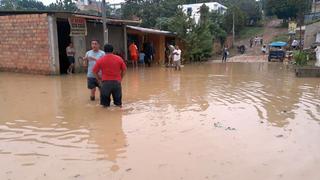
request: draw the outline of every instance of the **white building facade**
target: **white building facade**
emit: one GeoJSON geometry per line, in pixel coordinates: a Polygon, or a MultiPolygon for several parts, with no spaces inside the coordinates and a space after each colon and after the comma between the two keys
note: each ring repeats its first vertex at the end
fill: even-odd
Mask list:
{"type": "Polygon", "coordinates": [[[211,12],[214,11],[216,11],[223,14],[226,12],[227,8],[221,4],[216,2],[211,2],[207,3],[201,3],[191,4],[187,4],[180,6],[185,14],[186,14],[194,19],[196,23],[198,23],[200,18],[200,7],[204,4],[208,7],[211,12]]]}

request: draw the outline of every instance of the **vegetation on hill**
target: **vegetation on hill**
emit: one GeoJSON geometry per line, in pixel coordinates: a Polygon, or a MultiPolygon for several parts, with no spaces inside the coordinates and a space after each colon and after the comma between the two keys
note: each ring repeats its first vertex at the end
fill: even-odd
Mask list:
{"type": "Polygon", "coordinates": [[[264,27],[244,27],[239,33],[238,37],[237,38],[237,39],[242,40],[242,39],[246,39],[257,36],[261,36],[264,32],[265,28],[264,30],[264,27]]]}
{"type": "Polygon", "coordinates": [[[45,6],[41,1],[33,0],[0,0],[0,10],[48,10],[65,11],[69,11],[73,12],[77,10],[76,4],[71,0],[56,0],[56,2],[54,3],[49,4],[51,5],[45,6]]]}

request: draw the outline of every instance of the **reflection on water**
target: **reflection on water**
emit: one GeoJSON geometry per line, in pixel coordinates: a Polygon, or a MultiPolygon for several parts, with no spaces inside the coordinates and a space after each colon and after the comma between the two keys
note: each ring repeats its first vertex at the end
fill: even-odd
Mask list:
{"type": "Polygon", "coordinates": [[[5,73],[0,73],[0,166],[0,179],[79,179],[235,179],[240,175],[249,179],[314,179],[320,175],[317,169],[320,165],[320,145],[318,141],[320,134],[320,79],[296,79],[290,70],[277,63],[256,63],[248,64],[235,63],[231,64],[206,64],[186,66],[181,72],[163,68],[130,69],[123,83],[124,109],[113,108],[103,109],[98,106],[98,102],[89,102],[85,76],[81,75],[51,77],[5,73]]]}

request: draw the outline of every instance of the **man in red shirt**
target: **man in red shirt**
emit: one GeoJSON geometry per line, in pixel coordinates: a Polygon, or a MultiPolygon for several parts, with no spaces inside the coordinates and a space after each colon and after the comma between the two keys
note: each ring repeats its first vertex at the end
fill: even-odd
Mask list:
{"type": "Polygon", "coordinates": [[[100,94],[100,104],[105,107],[109,107],[110,105],[110,100],[111,102],[110,96],[112,95],[114,103],[117,106],[122,107],[122,95],[121,82],[126,72],[126,66],[123,59],[119,56],[113,54],[113,46],[109,44],[104,45],[104,50],[106,54],[97,61],[93,69],[93,72],[98,81],[101,85],[100,94]],[[98,75],[98,72],[101,70],[102,74],[101,79],[98,75]]]}

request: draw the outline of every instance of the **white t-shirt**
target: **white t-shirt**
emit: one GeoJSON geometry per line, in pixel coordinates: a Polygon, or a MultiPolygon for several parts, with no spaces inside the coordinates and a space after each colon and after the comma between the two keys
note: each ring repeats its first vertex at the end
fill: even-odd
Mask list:
{"type": "Polygon", "coordinates": [[[300,43],[296,40],[293,40],[292,45],[293,46],[298,46],[299,44],[300,43]]]}
{"type": "MultiPolygon", "coordinates": [[[[96,59],[97,60],[105,55],[105,52],[101,50],[100,50],[96,52],[93,50],[91,50],[87,52],[85,56],[85,57],[89,58],[87,57],[92,57],[96,59]]],[[[94,64],[95,66],[96,61],[89,60],[88,63],[88,68],[87,77],[93,78],[95,77],[92,70],[93,70],[94,64]]]]}
{"type": "Polygon", "coordinates": [[[177,50],[176,48],[173,52],[173,61],[177,61],[181,60],[181,50],[179,49],[177,50]]]}

